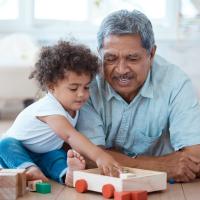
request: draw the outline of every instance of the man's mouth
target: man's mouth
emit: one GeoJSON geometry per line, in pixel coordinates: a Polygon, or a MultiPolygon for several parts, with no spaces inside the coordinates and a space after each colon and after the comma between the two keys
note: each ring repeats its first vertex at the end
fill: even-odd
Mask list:
{"type": "Polygon", "coordinates": [[[117,80],[117,83],[121,86],[128,86],[131,82],[134,77],[132,74],[125,74],[123,75],[114,76],[113,78],[116,82],[117,80]]]}

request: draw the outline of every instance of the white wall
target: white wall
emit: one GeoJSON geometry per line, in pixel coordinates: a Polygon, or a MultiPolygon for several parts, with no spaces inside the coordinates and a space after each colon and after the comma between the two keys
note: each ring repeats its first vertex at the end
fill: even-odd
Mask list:
{"type": "Polygon", "coordinates": [[[194,86],[197,93],[200,99],[200,40],[198,41],[183,41],[179,40],[181,41],[158,41],[157,44],[157,52],[162,56],[167,59],[171,62],[177,65],[184,70],[185,74],[186,72],[192,80],[194,86]]]}

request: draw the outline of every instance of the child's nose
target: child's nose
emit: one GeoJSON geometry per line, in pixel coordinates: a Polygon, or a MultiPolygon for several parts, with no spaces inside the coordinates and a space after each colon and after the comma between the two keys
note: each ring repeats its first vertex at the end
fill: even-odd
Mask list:
{"type": "Polygon", "coordinates": [[[78,93],[78,97],[83,97],[84,96],[84,92],[80,91],[78,93]]]}

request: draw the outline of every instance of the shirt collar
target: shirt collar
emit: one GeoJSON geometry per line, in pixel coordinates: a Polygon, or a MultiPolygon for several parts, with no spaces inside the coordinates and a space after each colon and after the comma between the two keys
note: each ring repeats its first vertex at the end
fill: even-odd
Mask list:
{"type": "Polygon", "coordinates": [[[148,98],[153,98],[153,90],[152,79],[151,70],[150,70],[147,76],[146,80],[139,93],[140,93],[141,96],[148,98]]]}
{"type": "Polygon", "coordinates": [[[106,80],[104,81],[106,82],[105,89],[105,96],[107,100],[107,101],[111,100],[112,97],[114,97],[118,98],[119,95],[118,95],[106,80]]]}
{"type": "MultiPolygon", "coordinates": [[[[144,84],[139,92],[140,95],[147,98],[153,98],[153,89],[151,77],[151,70],[150,70],[147,76],[147,78],[144,84]]],[[[106,80],[105,81],[105,96],[108,102],[112,97],[118,98],[116,99],[122,100],[122,97],[114,91],[114,90],[106,80]]]]}

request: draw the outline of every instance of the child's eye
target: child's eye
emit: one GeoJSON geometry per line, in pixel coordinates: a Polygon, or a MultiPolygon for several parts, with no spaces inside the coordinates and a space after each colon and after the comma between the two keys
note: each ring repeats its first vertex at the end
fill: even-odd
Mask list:
{"type": "Polygon", "coordinates": [[[88,86],[84,88],[86,89],[84,90],[89,90],[89,86],[88,86]]]}
{"type": "Polygon", "coordinates": [[[70,91],[77,91],[77,88],[69,88],[70,91]]]}

